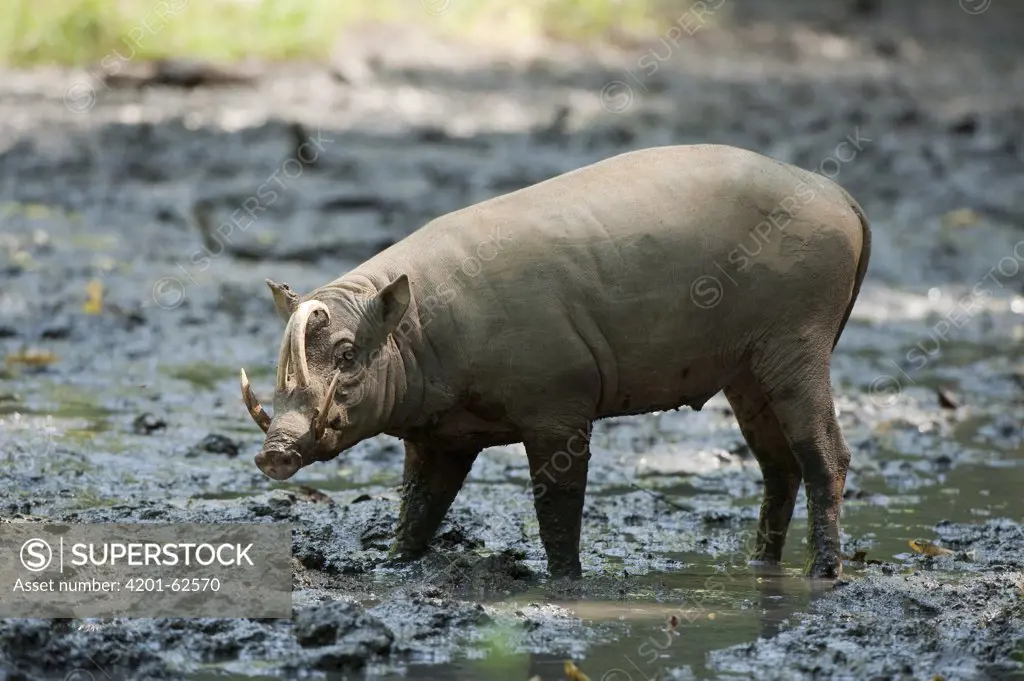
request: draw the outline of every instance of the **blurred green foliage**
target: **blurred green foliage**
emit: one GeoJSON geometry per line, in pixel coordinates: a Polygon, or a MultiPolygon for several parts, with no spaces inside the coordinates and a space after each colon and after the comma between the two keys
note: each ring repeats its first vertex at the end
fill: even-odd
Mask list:
{"type": "Polygon", "coordinates": [[[19,65],[47,63],[78,64],[96,62],[115,52],[122,58],[199,57],[225,61],[250,56],[266,59],[322,58],[334,47],[342,30],[362,22],[406,22],[469,35],[475,31],[508,36],[535,34],[574,40],[589,39],[608,40],[654,32],[665,26],[666,18],[685,11],[685,4],[663,0],[458,0],[3,0],[0,10],[0,64],[19,65]]]}

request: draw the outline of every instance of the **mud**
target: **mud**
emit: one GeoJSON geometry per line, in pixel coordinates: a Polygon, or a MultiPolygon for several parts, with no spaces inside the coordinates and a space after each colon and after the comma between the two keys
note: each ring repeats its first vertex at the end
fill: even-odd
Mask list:
{"type": "MultiPolygon", "coordinates": [[[[680,40],[614,50],[437,41],[419,29],[380,28],[347,38],[332,66],[266,65],[257,84],[229,87],[108,89],[85,70],[6,72],[0,80],[0,347],[10,360],[52,353],[51,362],[7,361],[0,385],[0,512],[5,520],[290,522],[295,560],[294,620],[7,620],[0,622],[0,657],[7,679],[273,678],[300,673],[316,678],[558,679],[568,658],[596,681],[666,678],[1017,678],[1024,668],[1021,553],[1024,473],[1024,115],[1018,8],[997,0],[972,15],[954,3],[726,3],[723,18],[680,40]],[[494,448],[481,456],[428,556],[408,566],[385,559],[397,514],[401,443],[380,436],[283,484],[267,480],[251,462],[263,439],[238,400],[237,369],[245,366],[259,395],[269,395],[281,327],[263,280],[270,276],[303,292],[330,279],[437,215],[634,147],[706,141],[745,146],[836,177],[864,206],[874,225],[875,245],[869,277],[832,364],[837,407],[854,455],[844,509],[843,546],[852,560],[838,589],[800,578],[806,526],[802,495],[781,569],[757,572],[744,561],[757,513],[762,480],[721,395],[702,408],[604,421],[596,427],[583,537],[584,580],[570,584],[546,579],[522,447],[494,448]],[[921,558],[907,544],[920,538],[954,550],[949,558],[921,558]],[[65,89],[81,80],[94,85],[96,100],[66,97],[65,89]]],[[[743,295],[723,280],[720,295],[743,295]]]]}
{"type": "Polygon", "coordinates": [[[1022,647],[1021,628],[1024,623],[1024,582],[1021,578],[1022,561],[1019,548],[1024,537],[1022,526],[1004,519],[977,525],[938,524],[936,533],[955,554],[939,558],[914,557],[898,564],[886,563],[866,569],[861,576],[842,585],[832,596],[812,605],[809,616],[774,638],[715,652],[711,656],[711,667],[720,673],[761,678],[1011,678],[1021,678],[1022,647]]]}

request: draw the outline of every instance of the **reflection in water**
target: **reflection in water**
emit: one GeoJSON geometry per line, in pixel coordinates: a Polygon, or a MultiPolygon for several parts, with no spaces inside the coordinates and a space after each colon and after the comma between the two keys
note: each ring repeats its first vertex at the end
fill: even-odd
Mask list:
{"type": "Polygon", "coordinates": [[[791,598],[787,592],[787,582],[791,583],[794,577],[777,565],[751,565],[751,571],[755,578],[755,583],[759,596],[761,629],[759,636],[766,639],[774,637],[781,631],[783,624],[799,611],[805,608],[809,603],[830,593],[835,588],[832,580],[807,580],[804,584],[809,591],[804,599],[791,598]]]}
{"type": "MultiPolygon", "coordinates": [[[[709,558],[703,555],[703,564],[691,564],[677,573],[650,575],[648,580],[670,590],[660,601],[583,601],[558,603],[587,625],[615,623],[617,629],[607,642],[591,647],[578,665],[594,681],[644,681],[663,677],[667,669],[687,667],[698,677],[707,675],[705,664],[709,651],[777,634],[782,623],[807,606],[814,593],[825,593],[831,586],[823,584],[814,589],[798,570],[762,567],[755,570],[743,563],[735,565],[708,565],[709,558]]],[[[530,654],[525,678],[562,679],[565,656],[530,654]]]]}
{"type": "Polygon", "coordinates": [[[581,601],[551,603],[566,609],[585,627],[602,626],[609,632],[602,643],[586,647],[586,656],[575,658],[565,652],[579,642],[552,640],[543,648],[563,651],[557,654],[524,651],[504,654],[499,662],[493,654],[483,659],[465,659],[442,665],[411,665],[400,675],[378,677],[389,679],[493,679],[497,681],[525,681],[536,676],[544,680],[565,679],[564,663],[571,658],[592,681],[648,681],[665,677],[667,670],[688,667],[695,678],[707,678],[706,659],[710,651],[778,634],[783,622],[807,607],[810,600],[830,591],[831,584],[823,583],[813,586],[794,568],[709,565],[710,557],[700,556],[703,564],[693,564],[694,555],[680,572],[649,575],[646,579],[668,591],[657,600],[581,601]]]}

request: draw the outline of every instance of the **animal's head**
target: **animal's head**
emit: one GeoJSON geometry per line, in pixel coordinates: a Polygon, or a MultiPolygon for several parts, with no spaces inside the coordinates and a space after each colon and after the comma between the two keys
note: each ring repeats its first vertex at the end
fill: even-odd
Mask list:
{"type": "Polygon", "coordinates": [[[387,386],[387,363],[397,361],[393,347],[387,341],[409,307],[411,296],[408,278],[403,274],[375,294],[339,288],[322,289],[314,299],[303,301],[286,285],[269,281],[278,315],[287,322],[279,352],[273,417],[266,413],[255,396],[243,368],[241,375],[242,398],[252,418],[267,435],[262,449],[254,460],[259,469],[270,478],[283,481],[311,462],[329,460],[355,444],[384,430],[394,386],[387,386]]]}

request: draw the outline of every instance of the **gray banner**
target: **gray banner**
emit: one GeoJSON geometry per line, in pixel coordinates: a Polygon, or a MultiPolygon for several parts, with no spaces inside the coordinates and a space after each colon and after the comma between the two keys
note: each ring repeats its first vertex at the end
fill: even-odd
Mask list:
{"type": "Polygon", "coordinates": [[[111,617],[155,618],[160,617],[228,617],[291,618],[291,563],[292,529],[289,524],[89,524],[1,523],[0,528],[0,617],[63,618],[111,617]]]}

